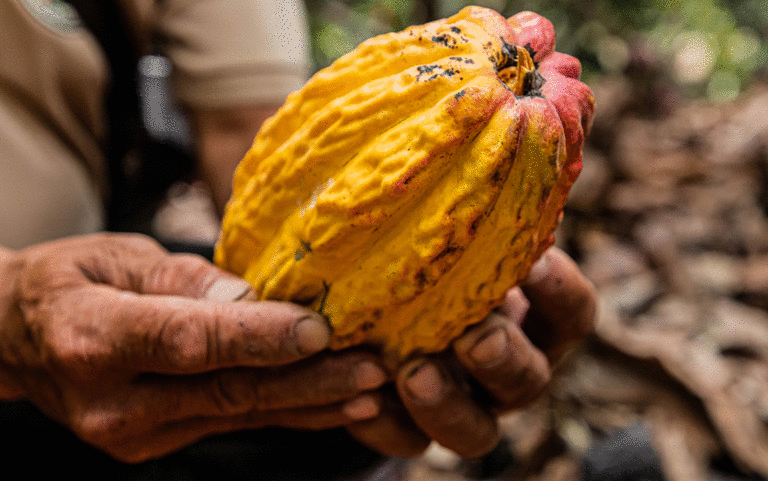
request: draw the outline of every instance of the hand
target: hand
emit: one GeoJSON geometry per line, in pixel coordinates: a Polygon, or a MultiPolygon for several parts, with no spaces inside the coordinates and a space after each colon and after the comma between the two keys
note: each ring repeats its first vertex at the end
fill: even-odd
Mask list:
{"type": "Polygon", "coordinates": [[[499,439],[497,415],[527,405],[541,394],[551,376],[551,368],[573,345],[592,330],[596,313],[596,296],[593,285],[580,273],[576,264],[560,250],[553,248],[548,250],[534,267],[524,286],[510,290],[503,305],[455,341],[451,351],[437,355],[414,359],[402,366],[395,379],[399,403],[392,397],[384,405],[381,415],[374,419],[353,424],[348,428],[358,439],[381,452],[401,456],[416,456],[433,440],[467,458],[479,457],[493,449],[499,439]]]}
{"type": "Polygon", "coordinates": [[[8,313],[0,310],[0,379],[13,385],[3,391],[6,398],[26,398],[88,442],[125,461],[139,461],[165,454],[209,434],[268,425],[318,429],[337,427],[378,414],[379,394],[362,392],[379,387],[386,379],[370,354],[352,351],[332,356],[309,356],[325,348],[330,336],[327,324],[317,314],[292,304],[273,302],[228,302],[249,294],[248,285],[194,255],[170,255],[145,237],[107,234],[52,242],[17,252],[13,261],[0,266],[5,280],[16,280],[1,287],[0,306],[9,305],[8,313]]]}

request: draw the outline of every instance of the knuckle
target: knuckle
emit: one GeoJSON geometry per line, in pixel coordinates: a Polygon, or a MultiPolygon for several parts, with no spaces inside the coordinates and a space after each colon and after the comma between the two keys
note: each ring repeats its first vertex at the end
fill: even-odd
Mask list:
{"type": "Polygon", "coordinates": [[[79,438],[88,443],[102,448],[107,449],[115,445],[117,441],[123,437],[128,425],[128,421],[127,417],[124,413],[97,409],[88,409],[74,415],[71,421],[72,430],[79,438]]]}
{"type": "Polygon", "coordinates": [[[209,282],[210,272],[210,264],[203,258],[194,254],[164,254],[156,256],[150,264],[142,280],[144,284],[144,290],[148,290],[187,295],[191,297],[199,297],[199,293],[204,291],[205,284],[209,282]]]}
{"type": "Polygon", "coordinates": [[[181,370],[194,370],[207,366],[211,361],[211,340],[206,326],[194,320],[190,315],[176,311],[163,323],[159,339],[159,351],[171,367],[181,370]]]}
{"type": "Polygon", "coordinates": [[[66,330],[49,337],[45,345],[46,356],[53,365],[75,378],[84,377],[91,380],[112,357],[112,350],[102,342],[89,335],[66,330]]]}
{"type": "Polygon", "coordinates": [[[258,411],[261,407],[262,403],[256,389],[247,389],[243,383],[231,373],[222,373],[215,376],[208,393],[212,403],[217,412],[223,415],[229,415],[244,414],[255,407],[258,411]]]}

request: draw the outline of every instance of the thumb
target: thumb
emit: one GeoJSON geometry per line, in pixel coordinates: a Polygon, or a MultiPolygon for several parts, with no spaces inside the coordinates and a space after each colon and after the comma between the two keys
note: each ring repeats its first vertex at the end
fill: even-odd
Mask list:
{"type": "Polygon", "coordinates": [[[327,347],[330,337],[330,328],[321,316],[295,304],[271,301],[255,302],[213,302],[169,295],[127,295],[102,286],[94,286],[90,296],[91,310],[103,313],[102,324],[108,327],[100,334],[109,337],[109,345],[121,347],[123,359],[138,372],[150,372],[170,374],[184,374],[206,372],[222,368],[272,366],[298,361],[327,347]]]}

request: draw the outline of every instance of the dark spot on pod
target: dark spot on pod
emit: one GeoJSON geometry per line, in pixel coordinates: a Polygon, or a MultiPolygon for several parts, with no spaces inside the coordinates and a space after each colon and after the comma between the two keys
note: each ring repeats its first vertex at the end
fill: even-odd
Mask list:
{"type": "Polygon", "coordinates": [[[421,65],[417,66],[417,69],[420,74],[423,74],[430,73],[437,68],[439,68],[439,65],[435,64],[431,64],[433,65],[421,65]]]}
{"type": "Polygon", "coordinates": [[[466,90],[462,90],[458,92],[454,95],[454,98],[457,100],[466,95],[466,90]]]}
{"type": "Polygon", "coordinates": [[[448,42],[448,36],[444,34],[440,34],[442,35],[432,36],[431,40],[436,43],[440,43],[447,46],[448,42]]]}
{"type": "Polygon", "coordinates": [[[459,73],[459,71],[455,69],[451,68],[446,68],[436,64],[430,65],[421,65],[416,67],[418,72],[417,79],[419,81],[423,80],[427,81],[431,81],[435,79],[439,76],[447,77],[451,77],[459,73]],[[421,78],[427,74],[432,74],[431,76],[425,79],[421,78]]]}
{"type": "Polygon", "coordinates": [[[375,327],[375,324],[373,322],[367,321],[360,326],[360,329],[364,332],[366,332],[370,330],[375,327]]]}
{"type": "Polygon", "coordinates": [[[310,242],[300,241],[300,248],[296,250],[294,257],[296,262],[304,258],[306,254],[312,252],[311,246],[310,242]]]}
{"type": "Polygon", "coordinates": [[[445,33],[433,36],[432,36],[431,40],[434,42],[450,48],[455,48],[456,39],[445,33]]]}
{"type": "Polygon", "coordinates": [[[473,220],[470,226],[470,231],[473,233],[475,233],[481,221],[482,216],[479,216],[473,220]]]}
{"type": "Polygon", "coordinates": [[[491,185],[495,187],[500,187],[502,183],[503,183],[505,179],[503,178],[502,174],[499,170],[495,170],[490,180],[491,185]]]}
{"type": "Polygon", "coordinates": [[[424,286],[425,288],[429,283],[429,279],[427,278],[427,274],[425,273],[423,269],[416,273],[416,285],[419,290],[424,290],[424,286]]]}
{"type": "Polygon", "coordinates": [[[461,31],[459,27],[453,26],[451,27],[451,31],[457,34],[461,33],[461,31]]]}

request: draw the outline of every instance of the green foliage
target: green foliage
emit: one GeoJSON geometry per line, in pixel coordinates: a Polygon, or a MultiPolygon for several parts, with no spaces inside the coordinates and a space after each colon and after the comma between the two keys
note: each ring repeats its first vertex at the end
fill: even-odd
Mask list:
{"type": "Polygon", "coordinates": [[[715,99],[729,99],[734,97],[760,73],[765,74],[768,61],[768,6],[764,0],[444,0],[308,0],[313,38],[313,52],[317,67],[321,69],[368,37],[451,15],[470,4],[492,8],[507,16],[523,10],[532,10],[545,16],[554,23],[558,37],[558,50],[574,55],[582,61],[585,80],[589,81],[597,75],[627,74],[636,65],[653,70],[668,83],[692,95],[706,95],[715,99]]]}

